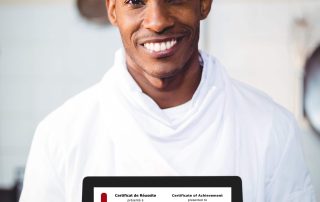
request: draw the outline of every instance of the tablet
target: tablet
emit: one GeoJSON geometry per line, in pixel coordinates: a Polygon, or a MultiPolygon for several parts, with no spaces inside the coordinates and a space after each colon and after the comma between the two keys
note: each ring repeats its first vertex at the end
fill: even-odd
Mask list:
{"type": "Polygon", "coordinates": [[[213,176],[181,177],[174,176],[172,177],[87,177],[83,179],[82,202],[242,202],[242,185],[241,178],[236,176],[213,176]]]}

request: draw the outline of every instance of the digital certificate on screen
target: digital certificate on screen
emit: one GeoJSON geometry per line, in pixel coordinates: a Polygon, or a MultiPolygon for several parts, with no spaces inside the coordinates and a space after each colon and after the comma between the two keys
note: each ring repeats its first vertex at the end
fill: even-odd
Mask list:
{"type": "Polygon", "coordinates": [[[232,202],[232,187],[94,187],[94,202],[232,202]]]}

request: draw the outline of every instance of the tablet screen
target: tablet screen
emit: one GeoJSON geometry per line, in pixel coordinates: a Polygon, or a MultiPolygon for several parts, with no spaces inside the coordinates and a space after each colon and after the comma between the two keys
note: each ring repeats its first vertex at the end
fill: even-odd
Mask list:
{"type": "Polygon", "coordinates": [[[242,202],[242,183],[240,178],[235,176],[219,176],[183,177],[178,177],[173,177],[86,177],[83,181],[83,190],[82,201],[85,202],[242,202]]]}
{"type": "Polygon", "coordinates": [[[231,187],[133,187],[118,187],[114,188],[108,187],[94,187],[94,202],[165,202],[227,202],[231,202],[231,187]]]}

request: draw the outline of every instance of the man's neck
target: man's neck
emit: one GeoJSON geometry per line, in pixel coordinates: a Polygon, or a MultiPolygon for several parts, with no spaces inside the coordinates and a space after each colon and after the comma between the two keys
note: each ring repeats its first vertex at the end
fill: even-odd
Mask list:
{"type": "Polygon", "coordinates": [[[144,73],[138,72],[132,68],[128,68],[129,72],[140,87],[144,93],[151,97],[158,105],[162,109],[174,107],[185,103],[192,99],[192,95],[193,96],[200,83],[201,79],[202,71],[202,67],[199,61],[198,54],[190,61],[187,68],[183,68],[183,72],[180,72],[171,77],[163,78],[159,78],[153,77],[144,73]]]}

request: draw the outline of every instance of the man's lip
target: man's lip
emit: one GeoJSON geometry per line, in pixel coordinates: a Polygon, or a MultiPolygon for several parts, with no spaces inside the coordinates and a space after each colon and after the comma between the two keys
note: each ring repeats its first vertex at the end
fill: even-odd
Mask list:
{"type": "Polygon", "coordinates": [[[146,39],[141,40],[139,43],[141,45],[143,45],[147,43],[157,43],[169,41],[175,40],[177,41],[182,40],[180,39],[184,37],[181,35],[178,36],[171,36],[155,37],[150,37],[146,39]]]}

